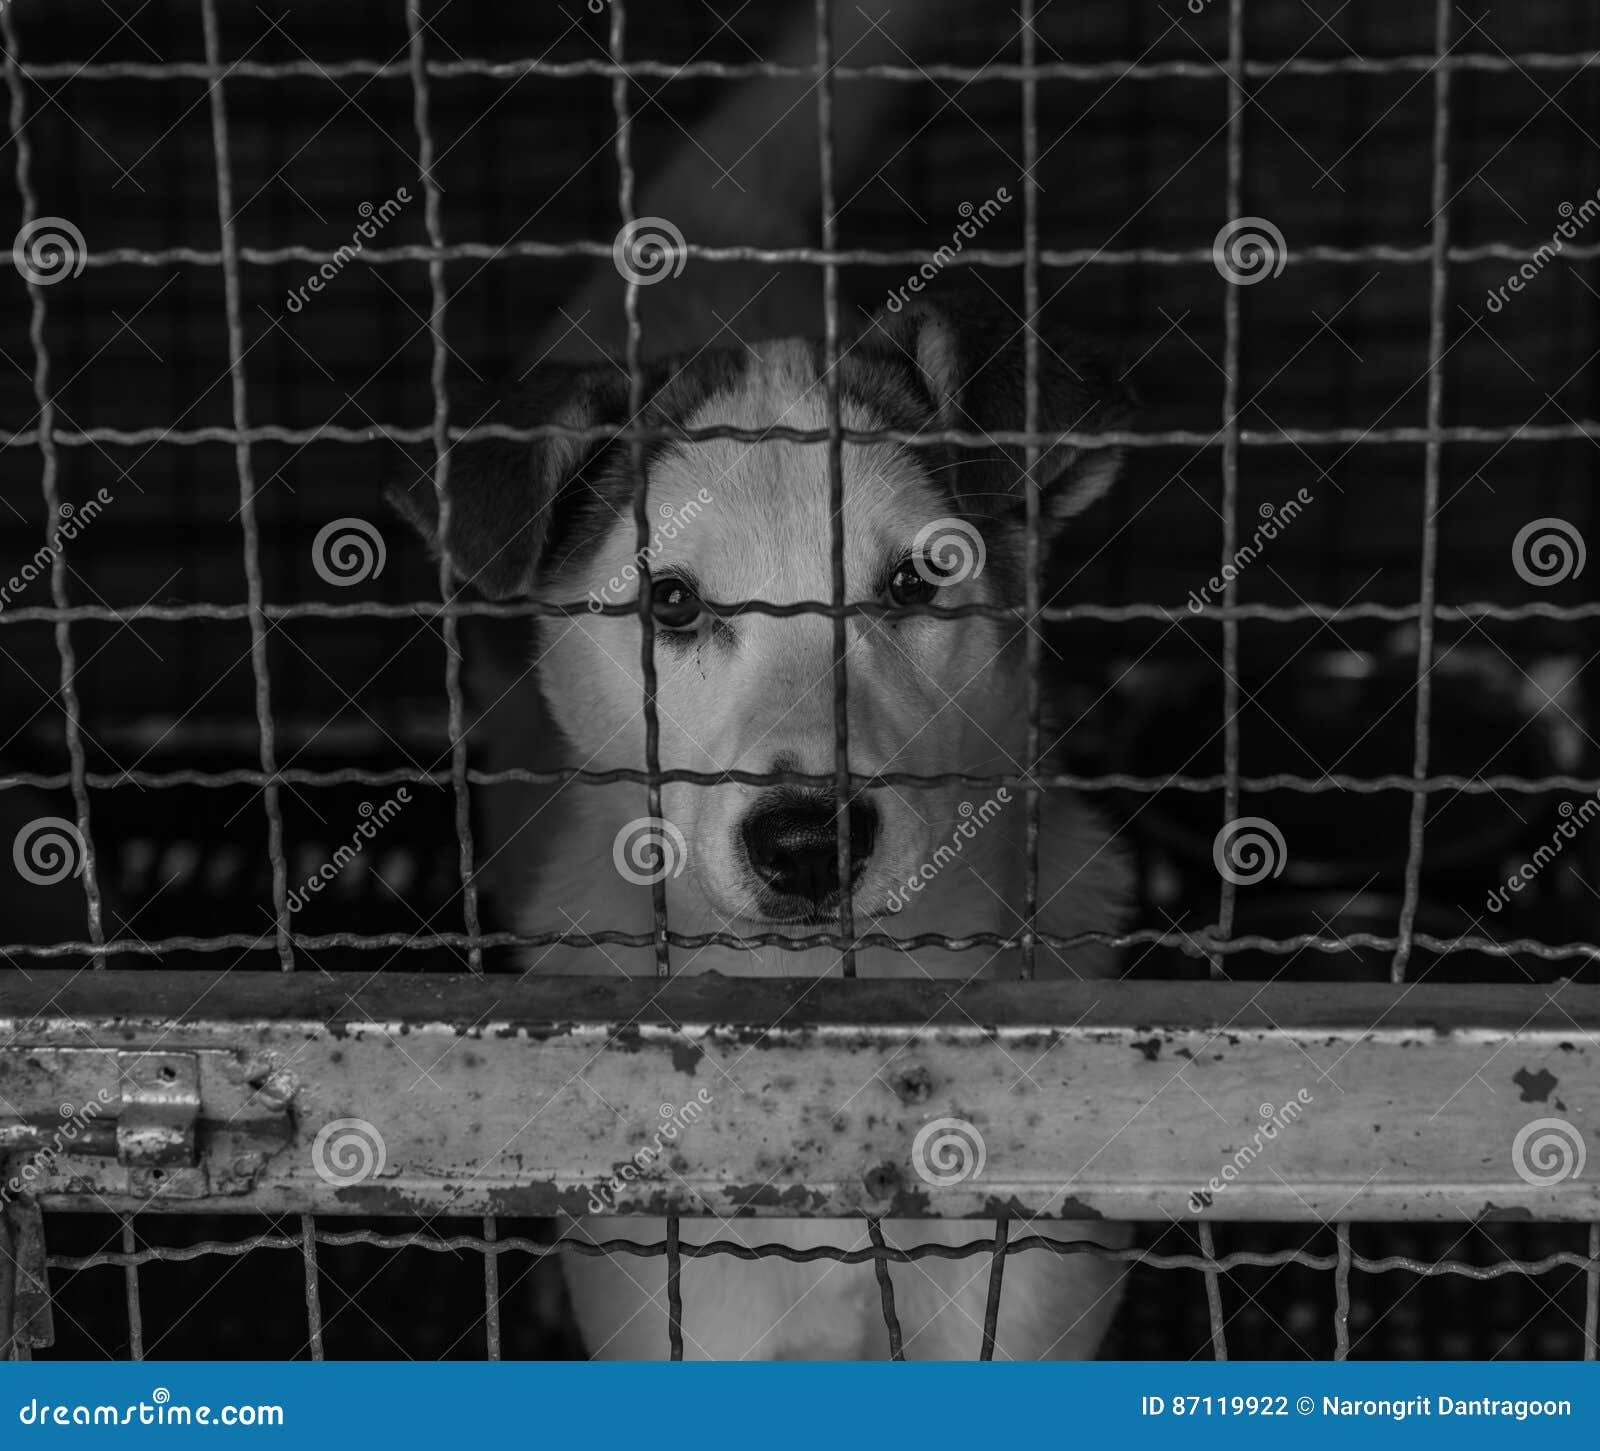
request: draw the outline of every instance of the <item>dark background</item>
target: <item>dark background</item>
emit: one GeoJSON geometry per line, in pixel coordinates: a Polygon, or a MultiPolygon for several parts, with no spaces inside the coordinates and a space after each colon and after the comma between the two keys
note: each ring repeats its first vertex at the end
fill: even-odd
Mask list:
{"type": "MultiPolygon", "coordinates": [[[[1252,78],[1242,207],[1283,231],[1291,262],[1280,278],[1242,290],[1241,417],[1247,429],[1419,426],[1425,422],[1429,281],[1426,263],[1296,261],[1302,245],[1425,247],[1432,205],[1433,78],[1410,72],[1252,78]]],[[[1224,222],[1229,87],[1222,70],[1196,78],[1040,85],[1040,238],[1048,248],[1205,249],[1224,222]]],[[[39,211],[73,220],[93,251],[218,245],[211,116],[201,80],[49,75],[20,81],[39,211]]],[[[610,241],[619,225],[609,79],[435,79],[431,100],[446,241],[610,241]]],[[[222,269],[182,264],[97,266],[47,289],[44,334],[58,431],[232,426],[222,269]]],[[[252,425],[425,426],[432,418],[429,274],[422,262],[349,266],[299,314],[284,305],[311,265],[244,266],[243,314],[252,425]]],[[[237,235],[245,247],[335,247],[403,184],[419,199],[412,87],[396,76],[226,81],[237,235]]],[[[233,446],[62,441],[60,497],[80,505],[104,487],[116,501],[69,549],[67,596],[72,605],[239,604],[246,600],[233,446]]],[[[268,933],[257,953],[165,953],[163,965],[274,967],[265,820],[258,791],[124,783],[89,793],[112,937],[268,933]]],[[[245,621],[72,623],[87,769],[224,770],[258,765],[255,694],[245,621]]],[[[1241,538],[1263,504],[1308,489],[1316,503],[1239,582],[1247,603],[1414,606],[1421,578],[1423,448],[1369,445],[1244,449],[1240,473],[1241,538]]],[[[1273,686],[1240,720],[1245,774],[1410,771],[1414,638],[1403,619],[1242,624],[1241,678],[1273,686]]],[[[439,629],[411,617],[288,620],[267,641],[279,764],[318,769],[448,765],[439,629]]],[[[1600,185],[1594,71],[1507,67],[1454,73],[1449,167],[1452,244],[1537,246],[1600,185]]],[[[1596,775],[1588,621],[1441,622],[1435,765],[1465,775],[1596,775]],[[1551,707],[1529,682],[1571,682],[1551,707]]],[[[436,597],[434,567],[377,502],[399,465],[392,444],[260,444],[252,450],[266,602],[396,603],[436,597]],[[346,514],[382,522],[389,556],[383,575],[352,591],[328,587],[309,563],[317,529],[346,514]]],[[[1452,265],[1446,301],[1444,423],[1509,428],[1595,418],[1596,268],[1560,257],[1496,316],[1483,300],[1518,264],[1498,258],[1452,265]]],[[[1059,625],[1050,643],[1071,666],[1069,762],[1154,776],[1220,770],[1220,695],[1218,626],[1189,620],[1059,625]]],[[[1209,261],[1169,266],[1146,260],[1043,272],[1046,326],[1089,333],[1130,369],[1147,429],[1216,429],[1222,417],[1224,285],[1209,261]]],[[[879,174],[840,203],[845,247],[939,247],[966,203],[1019,187],[1020,99],[1014,83],[902,85],[879,174]]],[[[1512,570],[1511,539],[1528,520],[1556,515],[1598,540],[1594,440],[1447,445],[1442,460],[1438,591],[1442,604],[1587,603],[1595,573],[1537,591],[1512,570]]],[[[1053,572],[1061,603],[1181,605],[1221,562],[1221,450],[1134,450],[1120,492],[1077,526],[1053,572]]],[[[1551,832],[1562,791],[1430,797],[1430,851],[1420,927],[1437,933],[1595,941],[1594,842],[1567,852],[1516,917],[1485,918],[1482,893],[1551,832]]],[[[1242,803],[1284,825],[1295,866],[1280,884],[1240,898],[1239,932],[1395,931],[1408,796],[1273,792],[1242,803]]],[[[1574,1355],[1582,1287],[1570,1273],[1476,1284],[1446,1276],[1407,1296],[1401,1272],[1357,1279],[1358,1355],[1574,1355]]],[[[363,1309],[331,1317],[330,1354],[481,1354],[477,1257],[353,1248],[323,1252],[329,1308],[345,1286],[363,1309]]],[[[263,1251],[143,1268],[152,1354],[294,1354],[304,1345],[297,1264],[263,1251]]],[[[299,929],[461,930],[449,793],[427,789],[299,929]]],[[[504,259],[448,265],[450,387],[507,375],[592,264],[582,259],[504,259]]],[[[24,66],[203,61],[199,6],[156,0],[129,14],[87,0],[15,1],[8,10],[24,66]]],[[[48,783],[69,769],[55,625],[15,614],[51,602],[46,580],[0,611],[0,770],[48,783]]],[[[1225,58],[1227,5],[1056,3],[1041,8],[1040,58],[1123,62],[1225,58]]],[[[222,5],[224,61],[406,61],[404,8],[373,3],[222,5]]],[[[1140,842],[1145,925],[1194,929],[1217,915],[1209,851],[1221,795],[1112,796],[1140,842]]],[[[1247,6],[1251,58],[1390,56],[1432,51],[1433,6],[1264,0],[1247,6]]],[[[430,15],[430,57],[602,59],[608,23],[577,0],[511,7],[455,0],[430,15]]],[[[1328,1354],[1331,1289],[1321,1271],[1241,1274],[1224,1290],[1242,1354],[1328,1354]]],[[[628,46],[633,58],[745,61],[768,52],[785,6],[632,5],[628,46]]],[[[1458,49],[1489,57],[1600,46],[1595,7],[1550,1],[1454,18],[1458,49]]],[[[1203,1352],[1204,1300],[1193,1273],[1143,1271],[1114,1353],[1203,1352]]],[[[1492,1258],[1582,1247],[1581,1229],[1357,1229],[1358,1249],[1492,1258]]],[[[328,858],[374,790],[348,784],[282,793],[291,883],[328,858]]],[[[646,179],[723,89],[698,79],[636,87],[634,153],[646,179]]],[[[0,427],[35,427],[30,298],[14,270],[0,270],[0,427]]],[[[13,573],[46,535],[38,447],[0,449],[0,576],[13,573]]],[[[63,1276],[62,1353],[120,1353],[120,1269],[63,1276]]],[[[69,941],[86,935],[77,883],[1,896],[9,942],[69,941]]],[[[976,5],[916,63],[1018,60],[1013,18],[976,5]]],[[[1387,952],[1230,959],[1237,975],[1382,976],[1387,952]]],[[[1572,974],[1580,963],[1464,954],[1413,972],[1522,980],[1572,974]]],[[[452,971],[459,953],[306,954],[305,967],[452,971]]],[[[0,798],[0,827],[72,808],[66,792],[17,777],[0,798]]],[[[906,277],[901,265],[845,269],[847,311],[863,317],[906,277]]],[[[507,1300],[507,1353],[545,1354],[565,1344],[507,1300]]],[[[115,1227],[65,1216],[50,1223],[56,1253],[99,1250],[115,1227]]],[[[376,244],[425,243],[421,199],[404,208],[376,244]]],[[[150,1244],[245,1230],[145,1219],[150,1244]]],[[[1021,206],[1013,204],[985,229],[984,246],[1021,245],[1021,206]]],[[[14,139],[0,168],[0,213],[21,220],[14,139]]],[[[1192,954],[1135,953],[1137,973],[1195,973],[1192,954]]],[[[989,271],[984,283],[1020,306],[1020,272],[989,271]]],[[[1220,1236],[1282,1246],[1307,1236],[1261,1229],[1220,1236]]],[[[496,643],[469,625],[469,656],[496,643]]]]}

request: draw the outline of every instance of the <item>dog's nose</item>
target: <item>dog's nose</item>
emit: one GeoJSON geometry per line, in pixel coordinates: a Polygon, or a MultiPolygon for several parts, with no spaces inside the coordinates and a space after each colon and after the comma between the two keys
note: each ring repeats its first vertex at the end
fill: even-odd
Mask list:
{"type": "MultiPolygon", "coordinates": [[[[753,870],[769,887],[784,894],[822,903],[839,890],[835,800],[825,793],[776,791],[758,803],[745,819],[742,829],[745,850],[753,870]]],[[[869,801],[853,801],[848,810],[852,882],[872,853],[878,828],[878,812],[869,801]]]]}

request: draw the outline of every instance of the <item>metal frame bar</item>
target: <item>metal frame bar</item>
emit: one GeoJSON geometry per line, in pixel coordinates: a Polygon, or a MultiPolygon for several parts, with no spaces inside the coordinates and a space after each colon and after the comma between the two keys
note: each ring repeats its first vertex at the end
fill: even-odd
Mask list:
{"type": "MultiPolygon", "coordinates": [[[[1535,1084],[1576,1124],[1600,1116],[1600,990],[1578,987],[1162,983],[1159,1010],[1144,984],[713,979],[499,981],[462,974],[381,976],[362,985],[270,973],[43,974],[0,986],[0,1039],[13,1045],[7,1096],[24,1103],[43,1050],[160,1043],[162,1052],[242,1053],[293,1098],[292,1134],[276,1141],[252,1187],[192,1199],[128,1197],[126,1169],[84,1156],[67,1158],[39,1194],[47,1208],[342,1214],[584,1214],[591,1192],[634,1155],[640,1125],[612,1106],[686,1102],[708,1089],[716,1107],[675,1145],[674,1165],[612,1187],[619,1213],[877,1217],[1199,1219],[1600,1218],[1600,1181],[1529,1182],[1516,1171],[1512,1142],[1533,1116],[1525,1084],[1535,1084]],[[944,1113],[973,1123],[989,1144],[982,1179],[935,1188],[916,1173],[911,1147],[920,1126],[944,1113]],[[347,1116],[373,1124],[387,1146],[384,1176],[352,1185],[318,1173],[312,1142],[326,1122],[347,1116]],[[1260,1106],[1297,1097],[1306,1105],[1272,1142],[1272,1168],[1197,1212],[1191,1203],[1261,1124],[1260,1106]],[[473,1113],[440,1113],[440,1093],[473,1113]]],[[[219,1133],[245,1091],[201,1065],[202,1138],[219,1133]]],[[[78,1057],[76,1102],[117,1069],[78,1057]]],[[[66,1093],[58,1076],[34,1084],[35,1096],[66,1093]]]]}

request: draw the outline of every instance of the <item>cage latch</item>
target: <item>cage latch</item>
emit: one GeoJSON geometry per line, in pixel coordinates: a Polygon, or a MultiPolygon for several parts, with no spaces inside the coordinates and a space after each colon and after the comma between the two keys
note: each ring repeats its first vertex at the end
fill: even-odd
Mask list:
{"type": "Polygon", "coordinates": [[[294,1138],[288,1094],[268,1070],[228,1050],[170,1051],[15,1047],[0,1051],[0,1101],[16,1106],[14,1116],[0,1111],[0,1163],[10,1156],[3,1190],[31,1197],[60,1193],[192,1199],[249,1193],[269,1156],[284,1149],[294,1138]]]}

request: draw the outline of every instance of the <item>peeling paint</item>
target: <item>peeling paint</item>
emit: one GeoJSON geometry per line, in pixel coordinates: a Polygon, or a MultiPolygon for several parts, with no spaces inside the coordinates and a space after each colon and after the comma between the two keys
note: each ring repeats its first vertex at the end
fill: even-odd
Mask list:
{"type": "Polygon", "coordinates": [[[615,1028],[607,1039],[606,1047],[613,1050],[634,1053],[642,1051],[644,1044],[642,1029],[637,1024],[625,1024],[615,1028]]]}
{"type": "Polygon", "coordinates": [[[1512,1075],[1512,1082],[1518,1086],[1521,1091],[1521,1102],[1527,1103],[1538,1102],[1547,1102],[1551,1093],[1557,1085],[1559,1080],[1545,1068],[1532,1073],[1525,1066],[1512,1075]]]}
{"type": "Polygon", "coordinates": [[[1032,1209],[1025,1205],[1013,1194],[1008,1200],[992,1195],[983,1202],[982,1210],[985,1215],[992,1218],[1013,1217],[1031,1220],[1036,1217],[1032,1209]]]}
{"type": "Polygon", "coordinates": [[[1087,1205],[1077,1198],[1070,1196],[1061,1201],[1061,1211],[1058,1215],[1059,1219],[1104,1219],[1104,1215],[1092,1205],[1087,1205]]]}
{"type": "Polygon", "coordinates": [[[821,1191],[809,1189],[802,1185],[793,1185],[780,1189],[777,1185],[763,1183],[754,1185],[729,1186],[724,1192],[730,1203],[740,1210],[753,1212],[756,1207],[789,1210],[799,1213],[820,1211],[828,1204],[828,1196],[821,1191]]]}
{"type": "Polygon", "coordinates": [[[930,1217],[931,1207],[931,1198],[923,1188],[907,1187],[895,1196],[885,1212],[887,1217],[921,1218],[930,1217]]]}
{"type": "Polygon", "coordinates": [[[696,1072],[700,1061],[705,1055],[705,1051],[697,1042],[680,1038],[674,1040],[671,1045],[671,1061],[673,1069],[677,1072],[693,1076],[696,1072]]]}
{"type": "Polygon", "coordinates": [[[1487,1200],[1476,1217],[1479,1220],[1514,1220],[1531,1221],[1535,1217],[1532,1211],[1524,1206],[1499,1206],[1487,1200]]]}

